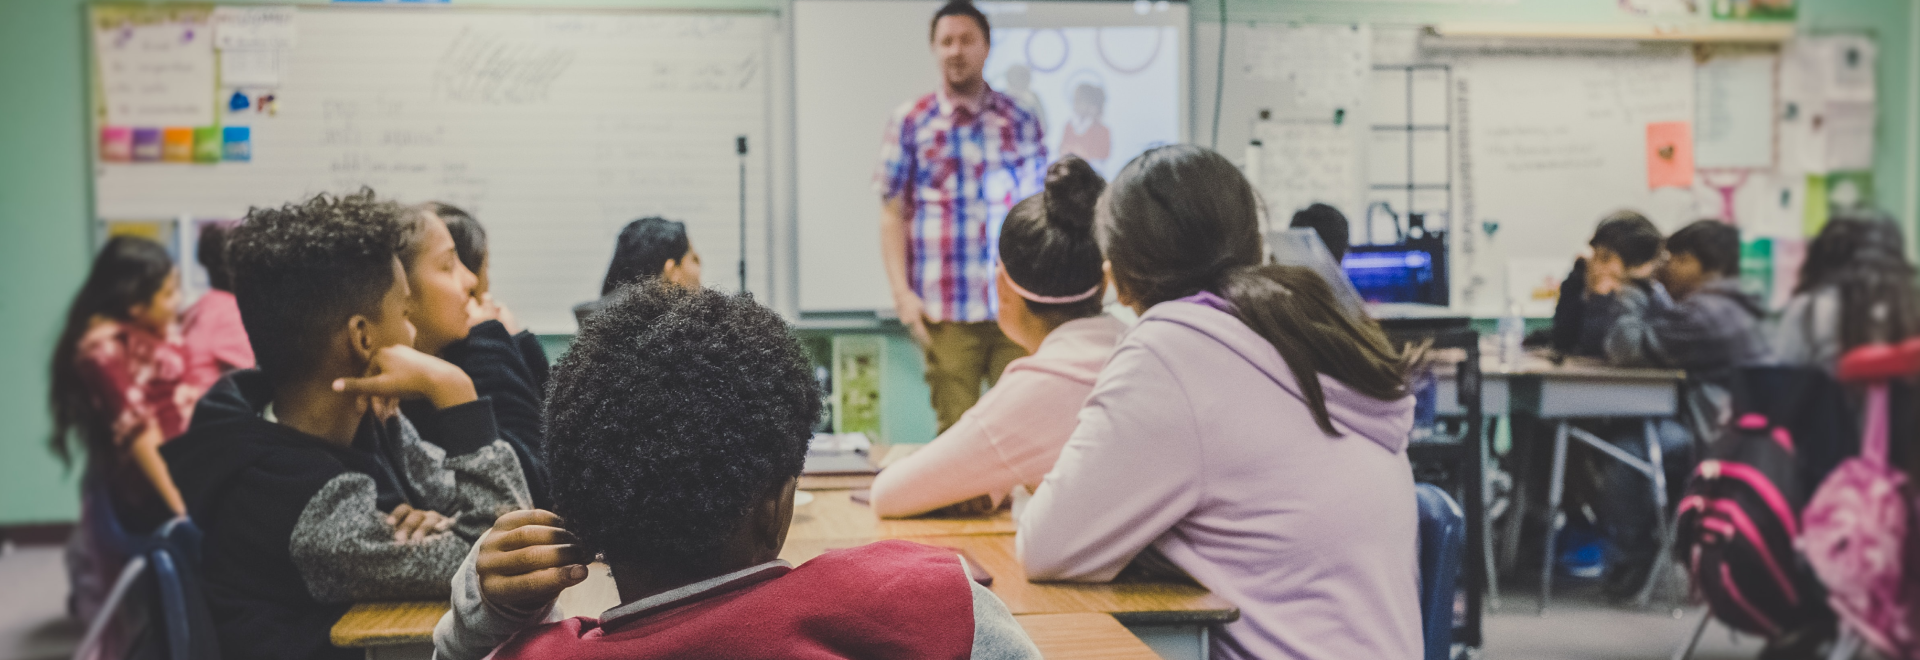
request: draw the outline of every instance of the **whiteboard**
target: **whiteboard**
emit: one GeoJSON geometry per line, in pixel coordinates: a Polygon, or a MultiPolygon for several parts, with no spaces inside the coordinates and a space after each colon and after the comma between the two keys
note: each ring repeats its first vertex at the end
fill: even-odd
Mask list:
{"type": "Polygon", "coordinates": [[[1504,311],[1508,261],[1536,258],[1557,260],[1569,267],[1602,217],[1622,208],[1640,211],[1667,233],[1694,219],[1694,196],[1691,188],[1649,188],[1647,161],[1647,123],[1694,119],[1694,59],[1684,46],[1621,52],[1466,56],[1459,64],[1462,137],[1462,230],[1476,233],[1480,248],[1470,255],[1458,255],[1459,237],[1453,240],[1457,258],[1453,281],[1458,288],[1482,284],[1463,300],[1459,289],[1455,298],[1465,310],[1494,317],[1504,311]],[[1487,241],[1482,223],[1498,222],[1493,238],[1487,241]]]}
{"type": "MultiPolygon", "coordinates": [[[[747,255],[768,254],[769,50],[775,39],[775,17],[758,13],[666,13],[374,7],[300,7],[296,20],[297,43],[286,55],[276,115],[232,118],[252,123],[252,161],[211,164],[94,163],[95,213],[101,218],[240,218],[252,206],[276,205],[317,193],[351,191],[365,186],[399,202],[446,201],[472,212],[490,232],[492,292],[536,333],[569,333],[576,327],[569,307],[597,297],[618,229],[632,219],[653,214],[684,221],[703,260],[706,285],[737,290],[742,158],[735,153],[735,136],[748,136],[751,153],[746,163],[747,255]]],[[[750,289],[771,290],[768,265],[749,268],[750,289]]]]}
{"type": "MultiPolygon", "coordinates": [[[[799,309],[804,312],[874,312],[891,317],[892,301],[879,250],[880,199],[872,184],[886,122],[900,105],[934,91],[939,79],[928,41],[930,18],[943,3],[936,0],[794,0],[793,5],[794,120],[799,309]]],[[[1069,119],[1072,86],[1091,81],[1107,92],[1105,123],[1112,128],[1112,156],[1094,165],[1109,176],[1146,147],[1181,141],[1187,132],[1187,3],[1086,2],[1074,0],[1042,0],[1031,2],[978,2],[991,20],[994,44],[985,72],[989,83],[1004,91],[1003,73],[1012,62],[1040,58],[1048,63],[1033,67],[1032,98],[1046,117],[1050,156],[1058,157],[1059,139],[1054,129],[1069,119]]]]}

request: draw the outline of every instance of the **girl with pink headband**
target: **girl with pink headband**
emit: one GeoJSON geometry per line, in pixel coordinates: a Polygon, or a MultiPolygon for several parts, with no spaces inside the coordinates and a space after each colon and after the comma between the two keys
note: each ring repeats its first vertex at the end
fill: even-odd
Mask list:
{"type": "Polygon", "coordinates": [[[1102,313],[1105,284],[1103,258],[1093,234],[1094,206],[1106,184],[1086,161],[1069,155],[1050,166],[1044,192],[1021,201],[1008,212],[999,240],[998,323],[1004,334],[1031,353],[1010,363],[996,385],[953,426],[925,447],[881,472],[872,488],[871,505],[882,517],[905,517],[936,511],[981,513],[999,507],[1015,487],[1037,488],[1077,425],[1078,412],[1092,390],[1098,373],[1127,326],[1116,318],[1102,313]]]}

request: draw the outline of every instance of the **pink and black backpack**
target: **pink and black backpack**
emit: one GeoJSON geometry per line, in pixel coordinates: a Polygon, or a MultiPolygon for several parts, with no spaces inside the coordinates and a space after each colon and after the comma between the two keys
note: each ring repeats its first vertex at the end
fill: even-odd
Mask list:
{"type": "Polygon", "coordinates": [[[1829,592],[1828,601],[1843,623],[1882,654],[1899,659],[1920,658],[1920,637],[1916,636],[1914,617],[1920,608],[1920,575],[1907,575],[1914,523],[1914,491],[1905,474],[1888,463],[1888,381],[1920,371],[1920,337],[1897,348],[1883,344],[1863,346],[1845,354],[1839,367],[1842,380],[1869,384],[1860,456],[1844,461],[1818,488],[1804,513],[1805,532],[1798,545],[1829,592]]]}
{"type": "Polygon", "coordinates": [[[1824,616],[1823,592],[1795,551],[1795,541],[1800,535],[1799,514],[1804,501],[1794,440],[1787,428],[1754,411],[1740,415],[1709,448],[1709,457],[1698,465],[1677,508],[1677,554],[1690,572],[1695,589],[1706,601],[1715,617],[1733,628],[1770,638],[1799,627],[1814,617],[1824,616]]]}

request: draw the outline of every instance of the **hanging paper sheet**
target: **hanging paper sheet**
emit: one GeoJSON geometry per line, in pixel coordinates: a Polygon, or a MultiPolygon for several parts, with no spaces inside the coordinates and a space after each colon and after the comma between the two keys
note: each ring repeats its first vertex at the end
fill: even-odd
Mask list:
{"type": "Polygon", "coordinates": [[[205,11],[155,9],[148,11],[105,11],[97,13],[93,33],[105,110],[104,124],[116,126],[202,126],[214,122],[214,49],[205,11]]]}

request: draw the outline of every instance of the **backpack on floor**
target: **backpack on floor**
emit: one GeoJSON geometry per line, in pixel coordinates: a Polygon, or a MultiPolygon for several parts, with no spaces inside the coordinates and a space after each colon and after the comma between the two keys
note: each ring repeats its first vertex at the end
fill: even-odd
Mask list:
{"type": "Polygon", "coordinates": [[[1804,514],[1806,532],[1799,546],[1831,594],[1828,600],[1844,624],[1881,653],[1896,659],[1920,658],[1920,637],[1916,636],[1913,620],[1920,603],[1920,587],[1910,584],[1906,569],[1913,494],[1905,474],[1888,464],[1888,380],[1920,369],[1920,340],[1913,340],[1901,350],[1883,344],[1863,346],[1848,353],[1841,361],[1842,380],[1869,383],[1860,456],[1843,461],[1818,488],[1804,514]]]}
{"type": "Polygon", "coordinates": [[[1679,561],[1688,568],[1695,590],[1705,598],[1714,617],[1736,629],[1772,638],[1802,625],[1821,612],[1822,593],[1797,556],[1794,543],[1800,534],[1798,514],[1805,501],[1791,432],[1759,413],[1745,413],[1727,427],[1709,449],[1709,457],[1698,465],[1678,506],[1675,548],[1679,561]]]}

